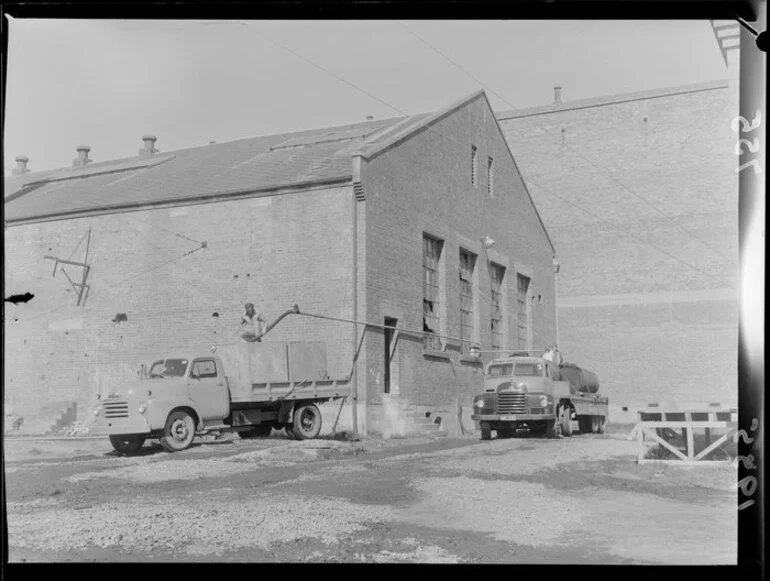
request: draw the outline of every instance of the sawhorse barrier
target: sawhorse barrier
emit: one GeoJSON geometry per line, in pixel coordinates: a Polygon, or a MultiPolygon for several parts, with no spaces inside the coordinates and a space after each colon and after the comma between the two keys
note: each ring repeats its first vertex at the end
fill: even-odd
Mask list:
{"type": "Polygon", "coordinates": [[[639,445],[638,463],[657,462],[669,462],[691,464],[698,464],[724,461],[722,460],[707,460],[706,457],[730,439],[737,430],[737,408],[724,408],[719,404],[686,407],[670,406],[661,407],[657,404],[651,404],[647,409],[638,410],[639,420],[634,429],[639,445]],[[645,458],[648,449],[645,445],[645,438],[655,442],[672,453],[677,459],[653,459],[645,458]],[[694,431],[704,429],[705,447],[696,455],[694,431]],[[670,442],[666,436],[674,436],[678,438],[677,429],[681,430],[681,437],[685,446],[684,452],[670,442]],[[723,434],[712,443],[711,429],[725,430],[723,434]]]}

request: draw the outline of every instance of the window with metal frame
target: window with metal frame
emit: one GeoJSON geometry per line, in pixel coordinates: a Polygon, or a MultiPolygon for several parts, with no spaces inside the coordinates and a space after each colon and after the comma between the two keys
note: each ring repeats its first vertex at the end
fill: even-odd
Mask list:
{"type": "Polygon", "coordinates": [[[423,330],[427,333],[424,337],[424,349],[441,350],[441,339],[434,335],[440,333],[440,312],[439,308],[440,294],[439,263],[443,246],[443,241],[424,234],[423,239],[423,330]]]}
{"type": "Polygon", "coordinates": [[[505,273],[505,267],[492,262],[490,262],[491,300],[490,325],[491,331],[491,341],[493,350],[501,350],[503,339],[503,325],[502,290],[505,273]]]}
{"type": "Polygon", "coordinates": [[[460,326],[461,352],[466,353],[470,351],[471,342],[474,336],[474,324],[475,320],[473,298],[473,275],[476,262],[476,255],[466,250],[461,248],[459,254],[460,264],[459,271],[460,293],[460,326]]]}
{"type": "Polygon", "coordinates": [[[527,299],[530,281],[529,278],[517,272],[517,295],[518,343],[519,348],[526,348],[528,343],[529,335],[529,320],[528,303],[527,299]]]}

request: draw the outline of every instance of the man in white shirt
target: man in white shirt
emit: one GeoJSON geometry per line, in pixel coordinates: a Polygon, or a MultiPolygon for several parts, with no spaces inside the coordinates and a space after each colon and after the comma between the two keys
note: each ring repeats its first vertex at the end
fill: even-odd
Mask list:
{"type": "Polygon", "coordinates": [[[245,311],[241,319],[241,326],[243,328],[239,335],[244,341],[251,342],[256,342],[260,341],[266,321],[261,312],[257,312],[252,302],[245,305],[245,311]]]}

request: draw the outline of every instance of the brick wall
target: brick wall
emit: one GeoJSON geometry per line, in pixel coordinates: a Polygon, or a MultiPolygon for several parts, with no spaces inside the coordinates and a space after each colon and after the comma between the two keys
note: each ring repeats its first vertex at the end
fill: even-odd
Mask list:
{"type": "MultiPolygon", "coordinates": [[[[6,294],[32,292],[36,297],[26,305],[8,306],[5,351],[5,406],[20,415],[33,416],[43,403],[79,401],[78,412],[88,414],[98,385],[133,377],[140,361],[163,353],[238,341],[236,334],[244,302],[254,302],[270,321],[296,302],[303,311],[348,318],[352,315],[352,192],[350,186],[260,198],[67,220],[7,228],[5,235],[6,294]],[[64,275],[52,276],[53,262],[42,258],[48,254],[68,258],[89,227],[93,230],[89,252],[91,290],[85,307],[78,307],[64,275]],[[200,245],[170,232],[208,243],[207,247],[180,258],[200,245]],[[126,314],[126,322],[112,322],[118,312],[126,314]]],[[[290,316],[274,329],[266,340],[326,340],[330,376],[348,376],[352,357],[352,329],[341,323],[290,316]]],[[[83,259],[84,242],[72,259],[83,259]]],[[[73,279],[80,270],[64,266],[73,279]]]]}
{"type": "MultiPolygon", "coordinates": [[[[489,256],[498,261],[507,259],[505,298],[508,335],[504,345],[515,345],[516,319],[516,273],[523,270],[532,276],[531,290],[532,348],[540,348],[554,339],[555,315],[551,248],[523,187],[484,97],[474,100],[421,133],[365,163],[361,171],[366,192],[367,267],[365,274],[367,282],[366,319],[382,324],[385,316],[398,319],[399,326],[421,331],[423,323],[423,287],[422,236],[425,231],[444,240],[445,304],[444,335],[460,336],[459,247],[463,247],[477,254],[478,292],[478,331],[482,349],[490,349],[490,280],[481,238],[488,235],[497,242],[489,256]],[[478,148],[478,185],[471,186],[471,143],[478,148]],[[494,198],[487,193],[487,156],[494,157],[494,198]]],[[[406,402],[450,409],[457,397],[466,408],[483,383],[481,374],[460,360],[459,344],[449,342],[447,360],[424,355],[422,337],[402,334],[399,338],[393,367],[400,398],[406,402]]],[[[366,355],[359,372],[366,376],[370,402],[381,403],[384,386],[384,351],[382,330],[367,330],[366,355]]]]}
{"type": "Polygon", "coordinates": [[[730,123],[738,113],[737,84],[727,87],[575,110],[570,110],[501,120],[501,124],[557,250],[562,267],[558,282],[560,305],[560,343],[566,358],[596,369],[610,398],[617,402],[645,403],[662,398],[672,401],[731,401],[737,397],[738,187],[734,149],[736,138],[730,123]],[[659,292],[680,295],[706,289],[723,292],[723,300],[683,298],[671,302],[654,298],[659,292]],[[622,187],[621,183],[662,211],[657,211],[622,187]],[[632,306],[631,295],[641,295],[644,306],[632,306]],[[603,168],[598,169],[569,147],[603,168]],[[590,306],[575,304],[591,297],[590,306]]]}

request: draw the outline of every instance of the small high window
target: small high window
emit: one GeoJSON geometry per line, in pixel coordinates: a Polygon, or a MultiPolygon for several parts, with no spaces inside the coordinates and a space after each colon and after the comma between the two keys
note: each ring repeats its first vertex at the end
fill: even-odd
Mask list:
{"type": "Polygon", "coordinates": [[[492,198],[494,195],[494,183],[493,162],[493,158],[488,156],[487,161],[488,179],[487,183],[488,189],[488,193],[492,198]]]}
{"type": "Polygon", "coordinates": [[[472,145],[471,148],[471,183],[474,188],[477,184],[477,147],[472,145]]]}

